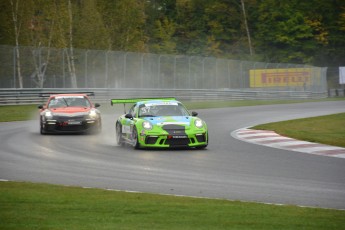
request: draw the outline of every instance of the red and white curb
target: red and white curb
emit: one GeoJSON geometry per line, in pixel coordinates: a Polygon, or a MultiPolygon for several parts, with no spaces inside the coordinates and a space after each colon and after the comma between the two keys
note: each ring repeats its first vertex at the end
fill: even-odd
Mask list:
{"type": "Polygon", "coordinates": [[[300,152],[312,154],[332,157],[345,158],[345,148],[316,143],[309,142],[305,141],[301,141],[291,138],[282,136],[278,134],[273,131],[265,130],[255,130],[247,128],[239,129],[231,133],[232,136],[237,139],[248,142],[261,145],[287,150],[300,152]]]}

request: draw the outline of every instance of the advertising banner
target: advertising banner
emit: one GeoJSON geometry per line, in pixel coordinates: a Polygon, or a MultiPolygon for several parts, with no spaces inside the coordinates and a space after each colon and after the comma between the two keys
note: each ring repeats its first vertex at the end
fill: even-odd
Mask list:
{"type": "Polygon", "coordinates": [[[260,69],[250,70],[250,87],[274,87],[295,86],[303,86],[310,85],[312,76],[312,72],[311,68],[289,68],[287,69],[260,69]]]}

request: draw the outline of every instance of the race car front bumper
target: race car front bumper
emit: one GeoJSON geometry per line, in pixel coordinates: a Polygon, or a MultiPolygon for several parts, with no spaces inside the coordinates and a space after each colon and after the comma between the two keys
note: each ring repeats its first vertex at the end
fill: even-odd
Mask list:
{"type": "Polygon", "coordinates": [[[98,119],[88,119],[84,120],[47,120],[43,122],[42,123],[42,128],[44,132],[51,133],[69,133],[76,132],[74,133],[83,132],[96,131],[101,128],[100,127],[100,120],[98,119]]]}
{"type": "Polygon", "coordinates": [[[204,133],[196,133],[190,134],[186,133],[186,135],[173,135],[167,134],[169,135],[163,134],[164,135],[147,134],[143,134],[138,137],[139,138],[139,142],[141,147],[155,148],[155,147],[159,148],[163,148],[196,147],[202,147],[207,146],[208,142],[208,137],[207,132],[202,132],[204,133]]]}

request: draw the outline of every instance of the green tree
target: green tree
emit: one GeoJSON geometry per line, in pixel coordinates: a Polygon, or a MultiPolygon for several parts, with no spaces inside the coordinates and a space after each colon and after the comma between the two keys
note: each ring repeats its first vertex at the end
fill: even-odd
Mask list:
{"type": "Polygon", "coordinates": [[[175,54],[176,52],[176,43],[174,40],[174,36],[176,28],[174,22],[171,21],[166,17],[161,20],[157,20],[156,23],[156,27],[154,28],[154,32],[152,37],[150,38],[154,41],[150,48],[150,51],[155,53],[170,54],[175,54]]]}
{"type": "Polygon", "coordinates": [[[18,87],[23,89],[23,79],[21,61],[21,55],[19,45],[25,45],[25,41],[28,41],[27,36],[28,38],[28,29],[30,26],[30,13],[32,13],[32,1],[25,1],[25,4],[19,0],[10,0],[6,3],[11,7],[9,9],[11,18],[8,19],[12,22],[13,41],[16,47],[15,51],[16,65],[16,71],[18,82],[18,87]]]}
{"type": "Polygon", "coordinates": [[[207,5],[207,0],[194,1],[196,0],[182,0],[176,2],[176,19],[175,19],[177,27],[176,27],[177,47],[178,53],[182,54],[193,55],[203,55],[204,50],[207,45],[207,37],[206,24],[204,16],[204,12],[207,5]]]}
{"type": "Polygon", "coordinates": [[[0,44],[15,45],[14,34],[14,27],[12,13],[12,6],[9,0],[5,1],[0,1],[0,44]]]}
{"type": "Polygon", "coordinates": [[[215,1],[213,2],[208,2],[205,9],[204,20],[205,21],[207,34],[206,33],[207,41],[206,52],[204,53],[208,56],[218,56],[218,57],[222,55],[226,56],[230,53],[243,52],[238,50],[238,42],[242,39],[241,18],[241,12],[239,6],[234,3],[230,1],[215,1]]]}
{"type": "Polygon", "coordinates": [[[35,69],[30,78],[34,80],[36,87],[42,88],[44,86],[45,78],[45,74],[50,61],[51,50],[54,33],[56,26],[57,19],[56,14],[57,9],[55,4],[42,0],[33,0],[33,10],[31,13],[31,18],[29,28],[31,41],[30,45],[36,48],[32,50],[32,58],[35,69]],[[41,52],[43,47],[46,52],[41,52]]]}
{"type": "Polygon", "coordinates": [[[339,21],[340,25],[340,29],[345,31],[345,7],[342,7],[342,11],[341,12],[339,21]]]}
{"type": "Polygon", "coordinates": [[[312,23],[314,23],[313,27],[314,29],[313,34],[318,43],[317,47],[312,55],[314,60],[313,63],[315,65],[326,66],[334,66],[345,65],[345,30],[342,31],[341,16],[344,11],[345,6],[345,2],[341,0],[335,0],[331,1],[327,0],[310,0],[301,5],[299,5],[300,9],[299,10],[304,12],[312,23]]]}
{"type": "MultiPolygon", "coordinates": [[[[2,0],[0,4],[1,9],[0,22],[0,44],[5,44],[17,46],[29,46],[39,48],[45,47],[49,50],[54,47],[65,49],[65,53],[72,75],[74,57],[73,48],[112,50],[210,56],[225,58],[248,59],[261,61],[306,63],[320,65],[345,65],[345,0],[312,0],[308,1],[286,0],[152,0],[145,1],[139,0],[88,0],[82,1],[62,0],[28,0],[24,1],[16,0],[2,0]]],[[[44,80],[44,68],[40,65],[51,63],[48,51],[41,63],[35,60],[36,80],[39,86],[44,80]]],[[[20,69],[22,60],[21,50],[17,49],[16,56],[18,87],[22,85],[20,78],[28,77],[28,69],[20,69]]]]}
{"type": "Polygon", "coordinates": [[[97,5],[97,0],[84,0],[76,3],[74,15],[74,26],[75,30],[74,35],[74,46],[79,48],[86,49],[93,49],[106,50],[110,48],[110,40],[109,31],[107,31],[101,14],[97,5]]]}
{"type": "Polygon", "coordinates": [[[145,32],[148,38],[147,43],[149,52],[156,53],[161,53],[172,54],[177,53],[176,46],[176,40],[177,42],[176,33],[176,0],[154,0],[152,1],[147,1],[145,9],[146,15],[147,15],[145,27],[145,32]]]}
{"type": "MultiPolygon", "coordinates": [[[[253,52],[249,30],[249,23],[245,14],[244,1],[238,0],[181,0],[177,2],[177,14],[176,19],[177,25],[177,48],[180,53],[195,55],[222,57],[230,57],[241,56],[247,54],[252,54],[253,52]]],[[[251,8],[255,5],[255,0],[249,0],[245,3],[251,8]]]]}
{"type": "Polygon", "coordinates": [[[266,0],[260,1],[258,12],[259,15],[256,28],[256,37],[255,35],[257,50],[260,52],[265,54],[266,61],[273,62],[285,62],[306,63],[310,63],[312,60],[310,55],[311,51],[316,45],[313,35],[313,32],[311,26],[307,24],[303,14],[296,10],[297,1],[283,0],[284,1],[266,0]]]}
{"type": "Polygon", "coordinates": [[[110,39],[110,49],[113,50],[130,51],[143,52],[147,49],[146,45],[147,39],[144,29],[145,29],[146,16],[145,11],[145,1],[139,0],[120,0],[116,1],[110,0],[100,0],[100,12],[103,12],[103,19],[105,26],[109,33],[110,39]]]}

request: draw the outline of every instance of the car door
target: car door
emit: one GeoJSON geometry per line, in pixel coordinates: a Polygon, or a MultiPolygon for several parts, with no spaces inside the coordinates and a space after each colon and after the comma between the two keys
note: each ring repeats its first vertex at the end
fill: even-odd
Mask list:
{"type": "Polygon", "coordinates": [[[129,111],[124,117],[121,122],[122,126],[122,133],[126,135],[128,137],[126,138],[131,138],[132,133],[135,125],[136,118],[137,106],[135,105],[133,105],[129,111]],[[131,116],[128,116],[129,115],[131,116]]]}

